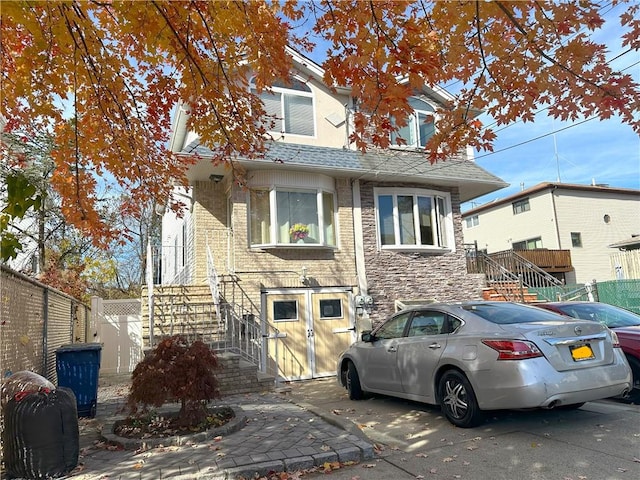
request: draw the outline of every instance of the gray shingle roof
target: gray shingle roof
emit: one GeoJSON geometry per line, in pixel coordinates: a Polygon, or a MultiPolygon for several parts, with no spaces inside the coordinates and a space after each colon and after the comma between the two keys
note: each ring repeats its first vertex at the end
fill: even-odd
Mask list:
{"type": "MultiPolygon", "coordinates": [[[[431,164],[424,153],[397,149],[381,150],[372,150],[364,153],[354,150],[287,143],[271,142],[263,158],[252,160],[237,160],[246,167],[255,169],[276,168],[285,168],[298,171],[303,170],[326,174],[336,177],[349,177],[359,179],[398,182],[411,182],[435,185],[454,186],[460,189],[461,201],[466,201],[500,189],[508,185],[502,180],[471,161],[456,159],[431,164]]],[[[212,155],[212,151],[195,141],[185,147],[182,154],[194,154],[206,158],[212,155]]]]}

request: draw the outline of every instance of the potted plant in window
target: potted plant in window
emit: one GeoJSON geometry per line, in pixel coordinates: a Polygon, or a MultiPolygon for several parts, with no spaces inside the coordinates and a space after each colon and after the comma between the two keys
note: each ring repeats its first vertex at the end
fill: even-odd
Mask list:
{"type": "Polygon", "coordinates": [[[290,228],[289,232],[292,242],[302,243],[309,233],[309,228],[306,224],[296,223],[290,228]]]}

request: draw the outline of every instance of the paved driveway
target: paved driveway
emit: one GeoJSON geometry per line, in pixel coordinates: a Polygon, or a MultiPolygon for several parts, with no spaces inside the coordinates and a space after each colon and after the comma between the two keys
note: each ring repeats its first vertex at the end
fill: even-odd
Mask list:
{"type": "Polygon", "coordinates": [[[353,472],[343,478],[359,477],[363,479],[386,478],[393,474],[395,480],[407,478],[462,479],[486,479],[629,480],[640,479],[640,406],[608,400],[588,403],[576,411],[503,411],[490,413],[482,426],[472,429],[462,429],[452,426],[440,413],[439,408],[383,396],[374,396],[359,402],[349,401],[346,392],[332,379],[289,384],[292,399],[324,412],[325,416],[351,420],[379,447],[379,461],[369,464],[370,470],[353,472]]]}

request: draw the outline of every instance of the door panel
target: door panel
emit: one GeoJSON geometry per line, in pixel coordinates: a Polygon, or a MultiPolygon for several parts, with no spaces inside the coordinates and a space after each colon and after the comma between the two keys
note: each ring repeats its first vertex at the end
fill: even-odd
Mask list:
{"type": "Polygon", "coordinates": [[[378,340],[364,347],[368,349],[366,356],[366,364],[360,367],[364,370],[361,379],[363,385],[374,390],[381,390],[395,392],[402,392],[402,381],[400,372],[398,368],[397,355],[399,345],[403,339],[399,338],[378,340]]]}
{"type": "Polygon", "coordinates": [[[351,317],[350,300],[351,296],[350,292],[328,292],[324,293],[311,293],[313,309],[312,314],[312,339],[313,377],[318,377],[335,375],[338,356],[352,343],[355,331],[351,317]]]}
{"type": "Polygon", "coordinates": [[[407,336],[398,352],[398,363],[402,378],[403,390],[407,393],[420,395],[430,398],[434,397],[433,386],[433,378],[435,369],[446,346],[448,335],[442,333],[447,331],[447,315],[441,312],[425,310],[414,313],[407,331],[407,336]]]}
{"type": "Polygon", "coordinates": [[[307,319],[308,315],[307,306],[307,297],[304,293],[298,294],[292,293],[288,294],[268,294],[266,300],[266,313],[268,322],[275,326],[285,336],[275,339],[270,339],[268,343],[268,360],[274,368],[277,358],[277,370],[280,377],[289,380],[307,379],[311,377],[307,347],[308,339],[307,319]]]}
{"type": "Polygon", "coordinates": [[[434,396],[432,380],[435,368],[438,364],[440,357],[446,346],[447,339],[447,335],[432,335],[420,337],[408,337],[402,344],[398,352],[398,365],[402,378],[403,392],[425,396],[430,398],[434,396]]]}
{"type": "Polygon", "coordinates": [[[343,289],[310,290],[294,289],[288,291],[284,290],[265,293],[264,309],[267,321],[278,329],[280,338],[270,338],[267,342],[267,360],[271,372],[277,368],[280,379],[296,380],[335,375],[337,357],[355,340],[355,332],[351,296],[351,292],[343,289]]]}

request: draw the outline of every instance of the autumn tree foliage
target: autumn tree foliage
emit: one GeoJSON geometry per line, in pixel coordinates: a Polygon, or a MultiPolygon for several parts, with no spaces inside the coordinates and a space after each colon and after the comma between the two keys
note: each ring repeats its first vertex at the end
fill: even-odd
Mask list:
{"type": "MultiPolygon", "coordinates": [[[[400,126],[410,109],[406,100],[414,87],[443,85],[457,78],[465,85],[452,103],[438,111],[438,130],[426,148],[430,161],[439,161],[468,145],[489,150],[495,134],[475,119],[474,111],[486,110],[499,125],[517,120],[532,121],[535,109],[546,105],[554,118],[571,119],[594,114],[603,119],[617,115],[640,135],[639,88],[629,75],[612,70],[606,60],[606,46],[592,42],[589,35],[603,25],[603,2],[511,1],[363,1],[357,0],[279,1],[48,1],[3,1],[0,9],[2,78],[0,96],[6,130],[48,130],[55,135],[53,186],[63,199],[64,217],[100,243],[119,238],[119,233],[102,220],[96,205],[97,178],[112,179],[130,193],[123,212],[151,199],[163,204],[173,185],[186,185],[185,170],[194,159],[172,155],[166,148],[173,108],[181,101],[190,114],[188,127],[199,134],[201,143],[214,151],[214,162],[232,166],[235,157],[257,158],[264,152],[268,120],[259,98],[248,86],[253,76],[259,93],[280,81],[287,81],[293,68],[287,46],[304,53],[315,49],[304,28],[323,39],[326,59],[322,65],[327,85],[350,87],[357,101],[350,141],[360,149],[388,146],[391,132],[400,126]]],[[[619,20],[626,48],[637,51],[640,46],[640,5],[634,0],[612,0],[606,4],[628,4],[619,20]]]]}

